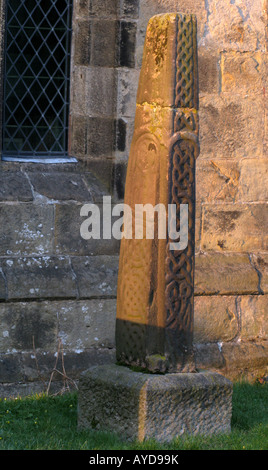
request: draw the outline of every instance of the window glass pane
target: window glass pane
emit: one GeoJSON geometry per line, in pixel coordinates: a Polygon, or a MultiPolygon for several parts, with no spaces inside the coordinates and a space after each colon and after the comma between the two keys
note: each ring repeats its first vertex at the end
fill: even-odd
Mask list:
{"type": "Polygon", "coordinates": [[[3,154],[10,156],[37,156],[41,157],[66,155],[68,147],[67,137],[68,133],[70,63],[72,0],[8,0],[6,12],[4,96],[3,109],[3,154]]]}

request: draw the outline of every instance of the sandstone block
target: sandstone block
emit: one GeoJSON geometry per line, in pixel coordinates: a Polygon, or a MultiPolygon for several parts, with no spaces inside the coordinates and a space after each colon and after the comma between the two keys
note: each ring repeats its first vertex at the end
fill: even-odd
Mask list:
{"type": "Polygon", "coordinates": [[[98,156],[106,156],[111,158],[113,150],[114,142],[114,131],[115,123],[112,117],[96,117],[88,117],[86,125],[86,145],[87,153],[95,157],[98,156]]]}
{"type": "MultiPolygon", "coordinates": [[[[56,360],[56,354],[58,349],[58,345],[55,345],[55,350],[47,350],[45,355],[42,350],[28,351],[23,351],[19,365],[20,371],[15,367],[14,374],[15,378],[21,370],[23,377],[23,382],[25,385],[31,383],[34,385],[30,390],[30,394],[32,394],[35,388],[35,386],[42,378],[42,392],[45,393],[53,370],[55,366],[56,360]]],[[[50,390],[50,394],[51,393],[58,391],[62,388],[62,381],[61,383],[61,387],[55,390],[56,382],[58,378],[62,380],[62,376],[59,374],[54,374],[53,379],[50,390]]],[[[58,369],[62,372],[61,363],[61,357],[57,364],[58,369]]],[[[11,366],[13,361],[11,356],[10,360],[11,366]]],[[[16,377],[15,381],[16,384],[16,377]]]]}
{"type": "Polygon", "coordinates": [[[195,294],[221,294],[255,294],[259,293],[259,277],[257,271],[252,265],[248,254],[238,253],[229,253],[210,252],[206,253],[200,253],[195,256],[195,294]]]}
{"type": "MultiPolygon", "coordinates": [[[[20,396],[24,396],[28,397],[33,394],[46,392],[52,372],[55,366],[55,352],[48,352],[44,355],[42,351],[36,350],[34,355],[32,351],[22,353],[10,354],[0,353],[0,370],[1,378],[3,382],[0,386],[0,398],[8,398],[20,396]],[[38,370],[37,368],[36,359],[38,364],[38,370]]],[[[93,348],[84,352],[64,351],[64,366],[66,374],[74,380],[78,379],[78,375],[90,365],[101,364],[110,364],[114,357],[112,350],[98,350],[93,348]]],[[[50,385],[50,393],[57,393],[62,392],[63,384],[62,375],[55,373],[52,381],[50,385]]],[[[63,373],[60,360],[57,365],[59,371],[63,373]]],[[[71,382],[70,387],[72,388],[71,382]]]]}
{"type": "Polygon", "coordinates": [[[84,99],[85,107],[85,114],[88,116],[104,115],[102,116],[114,116],[116,109],[116,94],[115,71],[113,68],[103,67],[88,67],[85,73],[85,83],[84,81],[85,91],[84,99]]]}
{"type": "Polygon", "coordinates": [[[86,1],[88,5],[86,11],[87,15],[89,13],[90,15],[98,18],[101,17],[105,18],[106,17],[115,17],[117,14],[119,6],[119,0],[107,0],[100,2],[98,1],[100,0],[86,0],[86,1]]]}
{"type": "Polygon", "coordinates": [[[74,14],[75,18],[84,17],[88,16],[89,7],[89,3],[92,3],[91,0],[78,0],[75,5],[74,12],[74,14]]]}
{"type": "Polygon", "coordinates": [[[221,52],[221,74],[222,92],[231,92],[237,94],[262,95],[263,91],[263,83],[265,71],[264,63],[265,59],[265,54],[259,51],[257,52],[239,52],[234,51],[230,52],[221,52]]]}
{"type": "Polygon", "coordinates": [[[200,96],[206,93],[218,93],[220,86],[220,66],[219,68],[220,56],[218,51],[204,47],[199,47],[198,52],[198,66],[199,86],[199,90],[200,96]]]}
{"type": "Polygon", "coordinates": [[[22,203],[8,205],[0,203],[0,218],[1,222],[0,237],[0,256],[38,256],[52,252],[53,241],[54,237],[53,231],[54,223],[54,209],[53,205],[22,203]]]}
{"type": "MultiPolygon", "coordinates": [[[[8,366],[13,369],[13,377],[9,378],[8,383],[12,378],[19,390],[21,384],[16,384],[17,378],[23,376],[23,381],[26,387],[28,385],[28,396],[34,393],[37,382],[40,378],[40,373],[43,380],[41,391],[46,391],[56,360],[55,355],[57,347],[54,352],[50,351],[45,354],[40,351],[36,351],[36,358],[32,352],[25,352],[21,356],[19,367],[15,360],[14,356],[9,355],[9,362],[8,366]],[[36,360],[37,358],[38,366],[37,371],[36,360]]],[[[113,351],[107,349],[99,350],[92,348],[84,351],[78,350],[68,350],[64,349],[64,368],[67,376],[75,380],[79,378],[80,374],[90,366],[107,364],[111,363],[114,358],[113,351]]],[[[63,379],[62,375],[55,373],[51,382],[50,393],[62,391],[63,385],[63,379]]],[[[57,364],[59,372],[63,372],[60,359],[57,364]]],[[[69,382],[70,388],[74,390],[71,383],[69,382]]],[[[0,394],[1,396],[1,387],[0,394]]]]}
{"type": "MultiPolygon", "coordinates": [[[[37,351],[44,351],[56,353],[58,348],[58,338],[60,338],[65,351],[73,351],[77,354],[81,354],[91,348],[102,350],[108,349],[114,352],[116,304],[115,299],[93,299],[76,301],[68,300],[34,302],[17,302],[1,303],[0,308],[1,327],[0,332],[0,352],[10,353],[14,351],[33,351],[33,344],[37,351]]],[[[75,363],[71,366],[75,369],[75,363]]]]}
{"type": "Polygon", "coordinates": [[[121,13],[123,17],[130,18],[138,18],[139,14],[139,0],[123,0],[121,7],[121,13]]]}
{"type": "MultiPolygon", "coordinates": [[[[39,162],[38,164],[37,161],[34,165],[31,162],[20,164],[22,167],[25,174],[30,177],[30,173],[41,173],[45,172],[58,173],[72,173],[81,174],[84,170],[84,166],[82,162],[76,161],[78,162],[71,161],[68,163],[66,162],[61,164],[57,163],[48,163],[50,164],[39,162]]],[[[9,161],[8,164],[12,164],[9,161]]],[[[13,168],[13,161],[12,166],[13,168]]]]}
{"type": "Polygon", "coordinates": [[[102,192],[104,192],[103,196],[104,195],[111,195],[112,181],[111,183],[114,165],[113,160],[109,159],[101,159],[97,157],[87,159],[84,164],[85,179],[89,180],[89,184],[94,187],[93,192],[95,193],[93,196],[95,202],[99,201],[99,196],[101,196],[100,202],[102,202],[102,192]]]}
{"type": "Polygon", "coordinates": [[[21,201],[25,202],[30,201],[33,199],[31,188],[26,176],[22,173],[18,171],[2,172],[1,170],[0,175],[0,201],[21,201]]]}
{"type": "Polygon", "coordinates": [[[77,294],[75,276],[71,268],[70,260],[66,257],[45,256],[41,257],[9,258],[2,260],[2,268],[6,278],[8,294],[8,300],[21,299],[48,298],[72,297],[76,298],[77,294]]]}
{"type": "Polygon", "coordinates": [[[268,243],[267,232],[267,209],[265,204],[227,204],[223,205],[212,205],[203,207],[203,211],[201,243],[201,247],[202,251],[214,250],[215,251],[223,251],[246,252],[267,250],[268,243]]]}
{"type": "Polygon", "coordinates": [[[90,202],[92,201],[92,197],[83,179],[82,175],[75,173],[59,173],[45,172],[39,173],[30,172],[29,176],[32,186],[35,192],[35,197],[40,198],[40,196],[55,201],[69,200],[90,202]]]}
{"type": "Polygon", "coordinates": [[[267,365],[268,342],[264,340],[264,341],[255,342],[251,341],[239,341],[234,341],[229,342],[209,343],[211,344],[203,343],[195,344],[195,355],[196,365],[198,369],[209,369],[212,371],[216,371],[221,373],[230,380],[237,381],[246,380],[250,382],[255,382],[256,378],[267,375],[268,370],[267,365]]]}
{"type": "Polygon", "coordinates": [[[222,353],[224,358],[225,366],[222,372],[231,380],[241,380],[245,379],[251,381],[263,375],[267,375],[268,369],[267,365],[268,347],[268,341],[257,342],[247,341],[242,342],[230,343],[223,343],[222,348],[222,353]]]}
{"type": "Polygon", "coordinates": [[[76,155],[77,158],[82,157],[80,158],[85,158],[86,151],[87,147],[87,116],[80,116],[75,114],[71,116],[71,120],[70,125],[71,131],[70,150],[72,154],[76,155]]]}
{"type": "Polygon", "coordinates": [[[116,55],[115,46],[117,38],[118,32],[118,22],[113,19],[97,20],[92,21],[91,28],[92,37],[91,44],[91,56],[90,65],[104,67],[114,67],[116,63],[116,55]]]}
{"type": "Polygon", "coordinates": [[[213,434],[230,432],[232,384],[221,375],[207,372],[192,374],[174,374],[160,375],[135,372],[126,367],[111,365],[92,367],[82,375],[79,385],[79,404],[78,425],[80,429],[89,428],[99,430],[106,430],[118,433],[126,439],[142,441],[151,438],[161,442],[167,442],[184,434],[213,434]]]}
{"type": "Polygon", "coordinates": [[[71,87],[72,111],[72,119],[74,115],[79,115],[86,116],[86,74],[88,67],[78,65],[74,65],[72,75],[72,83],[76,85],[71,87]]]}
{"type": "Polygon", "coordinates": [[[134,69],[121,68],[123,69],[118,69],[117,73],[118,79],[118,111],[119,115],[126,117],[134,117],[135,113],[136,103],[136,97],[137,89],[138,85],[139,71],[134,69]]]}
{"type": "Polygon", "coordinates": [[[239,161],[232,159],[220,159],[211,157],[210,159],[201,158],[197,160],[196,171],[196,196],[197,200],[205,203],[222,202],[233,202],[236,198],[239,189],[240,181],[240,174],[239,161]]]}
{"type": "Polygon", "coordinates": [[[213,370],[219,371],[223,370],[225,364],[221,349],[221,343],[194,343],[195,355],[195,361],[197,370],[213,370]]]}
{"type": "MultiPolygon", "coordinates": [[[[114,238],[108,239],[103,238],[102,234],[103,226],[102,222],[103,218],[103,205],[99,206],[100,211],[101,235],[101,239],[93,239],[85,240],[80,233],[80,227],[85,218],[80,215],[82,204],[70,203],[66,204],[56,204],[55,221],[55,249],[57,254],[68,255],[115,255],[119,253],[120,241],[114,238]]],[[[116,219],[116,217],[111,219],[113,223],[116,219]]]]}
{"type": "Polygon", "coordinates": [[[22,355],[16,351],[16,353],[9,354],[5,349],[4,353],[0,353],[0,371],[1,379],[2,383],[6,383],[23,382],[25,378],[23,373],[22,364],[22,355]]]}
{"type": "MultiPolygon", "coordinates": [[[[110,193],[109,193],[105,184],[100,179],[96,178],[92,172],[91,171],[87,171],[83,173],[83,178],[90,192],[90,194],[95,204],[96,203],[102,203],[104,195],[105,196],[109,196],[110,193]]],[[[112,174],[109,168],[110,167],[105,165],[105,162],[101,162],[103,171],[102,178],[106,173],[108,178],[112,174]]]]}
{"type": "Polygon", "coordinates": [[[17,162],[12,162],[12,165],[10,165],[10,162],[6,162],[1,160],[0,163],[1,174],[2,173],[6,173],[4,174],[8,175],[8,173],[19,172],[21,171],[21,163],[17,162]]]}
{"type": "Polygon", "coordinates": [[[219,158],[234,157],[239,158],[251,156],[261,156],[263,152],[263,140],[264,136],[263,125],[264,113],[263,100],[261,97],[243,96],[235,95],[232,93],[224,93],[219,96],[214,94],[204,96],[200,96],[200,158],[204,157],[207,158],[216,156],[219,158]]]}
{"type": "Polygon", "coordinates": [[[268,331],[268,318],[267,314],[268,306],[268,295],[257,295],[255,296],[241,296],[240,299],[241,321],[241,332],[240,336],[242,340],[255,340],[255,341],[267,339],[268,331]]]}
{"type": "Polygon", "coordinates": [[[237,2],[222,0],[208,0],[205,7],[207,14],[206,33],[203,38],[202,44],[216,49],[220,48],[227,51],[231,50],[246,51],[265,50],[265,23],[263,20],[263,3],[260,1],[255,2],[247,1],[237,3],[237,2]]]}
{"type": "Polygon", "coordinates": [[[58,334],[62,341],[64,349],[74,350],[82,352],[89,348],[114,348],[115,342],[115,329],[116,303],[116,299],[93,299],[91,300],[69,301],[56,302],[52,309],[58,314],[59,324],[58,334]]]}
{"type": "Polygon", "coordinates": [[[0,336],[0,351],[7,353],[30,350],[32,351],[34,343],[36,349],[44,349],[48,351],[57,350],[57,313],[50,303],[30,302],[11,302],[9,303],[1,303],[0,308],[1,327],[0,336]]]}
{"type": "Polygon", "coordinates": [[[258,273],[259,277],[259,288],[261,293],[266,294],[268,293],[268,254],[266,253],[259,253],[255,254],[251,254],[251,261],[258,273]]]}
{"type": "Polygon", "coordinates": [[[238,190],[236,196],[236,201],[251,202],[262,201],[264,202],[268,200],[268,164],[267,159],[253,158],[245,158],[239,161],[239,166],[240,174],[238,190]]]}
{"type": "Polygon", "coordinates": [[[91,22],[87,19],[81,19],[76,21],[75,29],[74,34],[74,65],[81,65],[86,66],[90,64],[91,56],[91,50],[90,46],[92,31],[91,32],[92,27],[91,22]]]}
{"type": "Polygon", "coordinates": [[[207,343],[214,342],[231,341],[235,338],[239,331],[238,318],[235,296],[197,296],[194,303],[195,307],[194,328],[194,343],[207,343]]]}
{"type": "Polygon", "coordinates": [[[71,261],[73,270],[75,274],[78,288],[78,294],[80,298],[88,298],[96,296],[107,297],[116,296],[117,288],[118,262],[118,256],[89,256],[87,257],[72,257],[71,261]]]}

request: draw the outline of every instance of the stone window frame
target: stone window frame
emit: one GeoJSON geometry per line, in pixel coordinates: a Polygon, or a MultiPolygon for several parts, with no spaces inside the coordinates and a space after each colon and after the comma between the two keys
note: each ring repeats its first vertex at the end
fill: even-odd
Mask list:
{"type": "MultiPolygon", "coordinates": [[[[68,148],[68,163],[76,162],[102,179],[111,194],[114,194],[116,198],[122,200],[124,196],[124,185],[128,156],[134,128],[135,108],[135,97],[140,65],[137,56],[137,47],[139,12],[139,0],[112,0],[104,5],[109,5],[108,9],[98,0],[73,0],[72,38],[71,47],[70,86],[69,127],[68,148]],[[81,111],[81,102],[84,107],[87,98],[87,108],[85,112],[81,111]],[[85,84],[87,90],[79,93],[85,84]],[[99,99],[106,93],[105,99],[99,99]],[[103,39],[108,47],[103,46],[103,39]],[[87,41],[82,39],[88,36],[87,41]]],[[[0,0],[0,96],[3,90],[3,64],[5,16],[5,8],[6,0],[0,0]]],[[[3,162],[0,150],[0,166],[11,166],[13,162],[3,162]]],[[[0,105],[0,125],[2,129],[2,99],[0,105]]],[[[42,163],[59,163],[55,160],[50,161],[43,160],[42,163]]],[[[0,133],[0,147],[2,148],[2,133],[0,133]]]]}
{"type": "Polygon", "coordinates": [[[124,185],[129,151],[133,134],[136,103],[135,99],[139,73],[139,65],[137,57],[137,48],[139,9],[139,0],[111,0],[104,2],[97,0],[75,0],[74,7],[72,54],[72,75],[73,85],[71,89],[71,153],[86,164],[93,172],[99,173],[101,167],[101,176],[110,182],[110,191],[117,198],[122,200],[124,196],[124,185]]]}

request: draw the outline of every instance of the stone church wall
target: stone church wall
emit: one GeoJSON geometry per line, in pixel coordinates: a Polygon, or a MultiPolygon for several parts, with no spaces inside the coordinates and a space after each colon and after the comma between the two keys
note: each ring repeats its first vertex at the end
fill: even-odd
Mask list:
{"type": "Polygon", "coordinates": [[[268,308],[267,247],[268,220],[267,211],[267,130],[267,2],[259,0],[74,0],[70,121],[70,154],[78,159],[78,164],[0,163],[0,373],[1,395],[12,389],[15,383],[40,384],[40,373],[46,380],[54,366],[59,339],[63,346],[66,373],[75,378],[92,363],[114,361],[114,332],[116,308],[116,283],[119,248],[118,240],[85,241],[80,237],[81,205],[92,202],[101,205],[103,196],[112,194],[112,203],[123,201],[125,175],[135,116],[135,101],[147,22],[153,14],[176,11],[196,13],[198,22],[200,134],[200,154],[197,165],[196,256],[195,283],[195,317],[194,338],[197,367],[214,369],[233,379],[245,377],[251,380],[267,374],[267,312],[268,308]]]}

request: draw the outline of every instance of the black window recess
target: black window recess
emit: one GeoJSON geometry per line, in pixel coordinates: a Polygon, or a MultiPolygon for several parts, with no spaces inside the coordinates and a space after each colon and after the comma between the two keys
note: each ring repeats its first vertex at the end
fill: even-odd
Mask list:
{"type": "Polygon", "coordinates": [[[60,158],[68,156],[68,128],[69,106],[70,72],[71,37],[72,15],[72,1],[66,0],[7,0],[6,8],[4,74],[3,114],[2,137],[2,159],[7,160],[60,158]]]}

